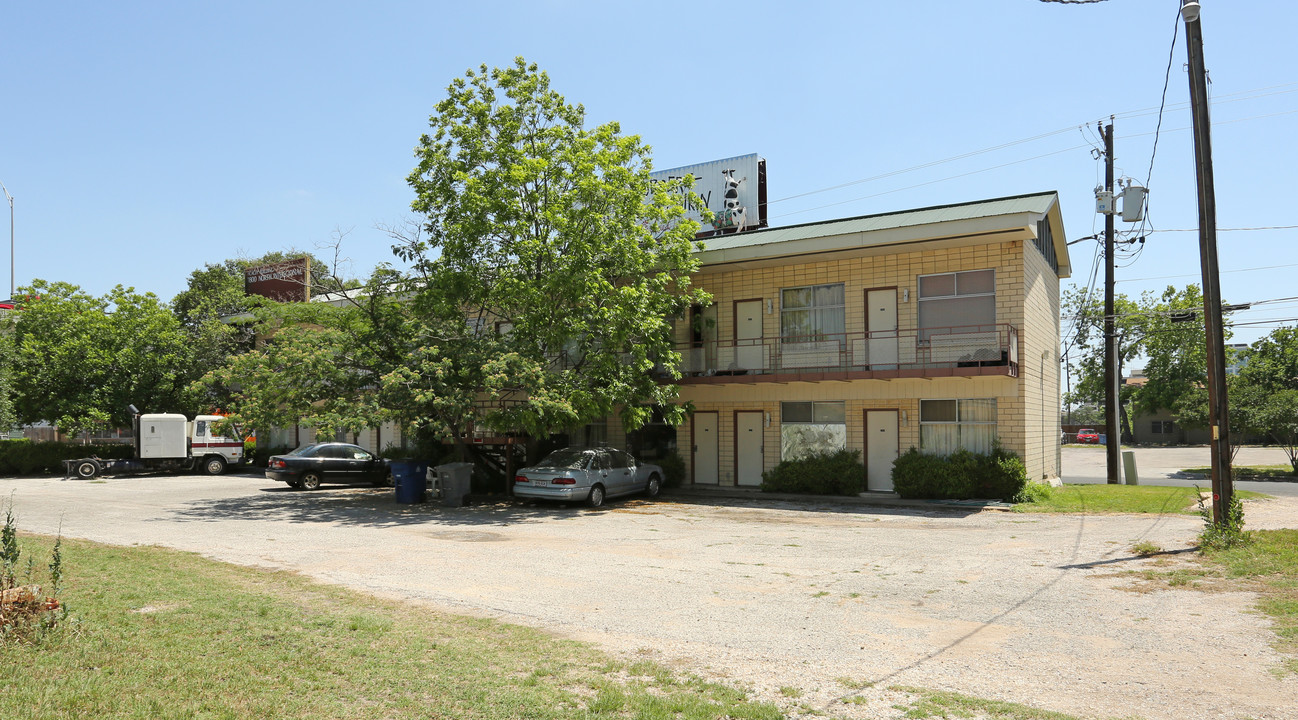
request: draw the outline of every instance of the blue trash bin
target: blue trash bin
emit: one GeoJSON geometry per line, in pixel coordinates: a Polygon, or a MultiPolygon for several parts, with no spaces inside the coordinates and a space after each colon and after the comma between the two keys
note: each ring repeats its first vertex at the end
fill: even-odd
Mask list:
{"type": "Polygon", "coordinates": [[[428,461],[410,460],[392,460],[390,466],[394,480],[396,501],[400,503],[413,504],[425,502],[426,476],[428,465],[428,461]]]}
{"type": "Polygon", "coordinates": [[[1102,445],[1107,445],[1107,435],[1102,433],[1098,435],[1098,443],[1102,445]]]}

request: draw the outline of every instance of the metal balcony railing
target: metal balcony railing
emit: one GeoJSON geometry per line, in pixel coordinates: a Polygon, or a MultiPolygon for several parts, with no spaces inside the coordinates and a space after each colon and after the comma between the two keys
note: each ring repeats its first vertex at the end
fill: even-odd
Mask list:
{"type": "Polygon", "coordinates": [[[1018,330],[1007,324],[951,327],[817,335],[813,336],[691,343],[676,346],[682,357],[680,369],[683,382],[753,376],[770,376],[774,381],[790,375],[842,373],[864,377],[910,377],[993,374],[1014,376],[1018,374],[1018,330]]]}

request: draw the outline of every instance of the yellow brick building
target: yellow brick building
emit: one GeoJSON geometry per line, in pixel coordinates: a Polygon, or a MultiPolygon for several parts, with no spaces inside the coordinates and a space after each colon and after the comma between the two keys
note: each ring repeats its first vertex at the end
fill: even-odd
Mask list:
{"type": "MultiPolygon", "coordinates": [[[[1059,476],[1059,283],[1070,271],[1057,194],[1052,192],[718,236],[706,240],[695,282],[713,295],[713,305],[695,308],[675,328],[682,359],[679,399],[694,406],[690,420],[675,429],[675,446],[687,463],[688,481],[699,485],[756,486],[764,469],[809,450],[843,448],[860,450],[871,491],[891,491],[891,462],[910,446],[941,454],[959,447],[986,451],[994,440],[1022,456],[1032,480],[1059,476]]],[[[585,439],[624,444],[626,437],[612,420],[585,439]]]]}

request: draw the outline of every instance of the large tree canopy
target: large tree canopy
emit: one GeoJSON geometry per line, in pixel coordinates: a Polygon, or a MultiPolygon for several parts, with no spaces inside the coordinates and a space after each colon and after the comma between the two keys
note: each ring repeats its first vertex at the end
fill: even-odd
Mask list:
{"type": "Polygon", "coordinates": [[[129,425],[129,403],[147,412],[196,412],[184,391],[195,375],[188,341],[174,315],[153,295],[118,286],[102,297],[94,297],[72,284],[37,280],[29,288],[21,288],[13,332],[15,403],[20,422],[49,421],[72,433],[106,422],[116,425],[129,425]]]}
{"type": "MultiPolygon", "coordinates": [[[[195,374],[199,375],[221,366],[230,358],[253,350],[256,331],[252,310],[272,304],[264,298],[247,295],[245,291],[245,269],[300,258],[309,258],[312,270],[312,285],[320,292],[327,292],[341,286],[342,281],[332,274],[329,265],[309,252],[291,249],[287,251],[273,251],[256,258],[241,257],[228,259],[221,263],[209,263],[189,275],[186,288],[172,299],[171,308],[188,337],[195,374]]],[[[208,404],[222,408],[229,403],[229,395],[216,385],[204,385],[203,400],[208,404]]]]}
{"type": "Polygon", "coordinates": [[[418,165],[409,177],[418,218],[409,231],[393,231],[394,252],[409,269],[379,268],[363,290],[338,295],[334,307],[281,309],[262,326],[267,345],[208,378],[207,385],[240,386],[228,410],[254,424],[298,419],[325,432],[391,419],[463,445],[468,430],[520,431],[541,436],[620,412],[628,430],[647,422],[654,405],[665,407],[669,421],[684,416],[673,404],[675,389],[654,377],[674,373],[680,357],[672,348],[672,320],[708,297],[690,284],[698,224],[684,217],[690,181],[651,182],[649,148],[612,122],[587,130],[584,110],[550,89],[548,76],[520,59],[511,67],[470,71],[449,86],[416,150],[418,165]],[[305,323],[312,328],[274,332],[275,328],[305,323]]]}
{"type": "Polygon", "coordinates": [[[450,85],[415,153],[420,162],[408,180],[417,194],[412,208],[424,218],[423,234],[394,248],[413,268],[411,292],[420,351],[387,384],[421,409],[416,415],[444,435],[463,430],[465,404],[477,399],[476,421],[500,429],[543,434],[620,411],[632,429],[647,421],[650,404],[671,405],[676,388],[660,384],[650,375],[656,364],[673,371],[679,359],[671,344],[672,319],[707,296],[690,285],[698,224],[684,218],[688,184],[651,182],[650,149],[636,136],[622,135],[617,122],[585,129],[585,111],[551,89],[548,76],[520,58],[511,67],[470,71],[450,85]],[[493,402],[483,402],[479,391],[489,386],[493,402]]]}
{"type": "Polygon", "coordinates": [[[1244,356],[1242,366],[1230,387],[1229,402],[1231,422],[1242,425],[1241,430],[1249,430],[1268,435],[1286,450],[1295,473],[1298,474],[1298,328],[1282,327],[1252,344],[1244,356]]]}
{"type": "MultiPolygon", "coordinates": [[[[1198,415],[1188,414],[1182,417],[1178,410],[1188,405],[1206,380],[1206,347],[1203,322],[1183,321],[1187,313],[1202,313],[1202,296],[1196,284],[1181,289],[1169,287],[1160,295],[1145,292],[1136,302],[1119,293],[1115,298],[1115,326],[1118,334],[1119,370],[1123,371],[1139,358],[1145,358],[1146,383],[1140,387],[1125,385],[1119,389],[1124,437],[1131,437],[1128,405],[1148,414],[1168,409],[1178,412],[1178,420],[1193,427],[1198,415]]],[[[1063,296],[1064,315],[1076,318],[1076,345],[1081,358],[1076,364],[1078,381],[1067,401],[1086,403],[1102,407],[1105,401],[1104,380],[1104,315],[1101,300],[1076,290],[1063,296]]]]}

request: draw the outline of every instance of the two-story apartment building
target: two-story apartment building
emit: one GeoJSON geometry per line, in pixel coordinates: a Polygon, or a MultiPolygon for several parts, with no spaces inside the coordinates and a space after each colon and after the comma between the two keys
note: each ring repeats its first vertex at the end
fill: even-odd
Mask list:
{"type": "MultiPolygon", "coordinates": [[[[697,485],[758,486],[763,470],[812,450],[859,449],[871,491],[891,491],[891,462],[909,446],[944,454],[960,447],[985,452],[996,442],[1021,455],[1033,480],[1059,476],[1059,284],[1071,272],[1057,194],[1050,192],[715,236],[705,240],[694,282],[712,294],[712,305],[695,307],[675,325],[676,345],[682,356],[679,400],[692,405],[691,419],[679,427],[650,426],[627,437],[615,418],[569,432],[570,443],[627,446],[650,459],[673,448],[686,460],[689,482],[697,485]]],[[[400,437],[392,426],[356,438],[375,450],[400,437]]]]}
{"type": "MultiPolygon", "coordinates": [[[[687,462],[690,482],[700,485],[757,486],[764,470],[807,451],[843,448],[861,450],[870,490],[891,490],[891,462],[911,446],[942,454],[960,447],[983,452],[997,442],[1023,456],[1031,479],[1059,476],[1059,282],[1071,274],[1057,193],[1051,192],[717,236],[706,241],[696,282],[713,295],[713,305],[695,308],[675,329],[683,363],[679,399],[694,406],[690,421],[675,429],[675,444],[687,462]]],[[[597,429],[619,445],[619,428],[597,429]]]]}

